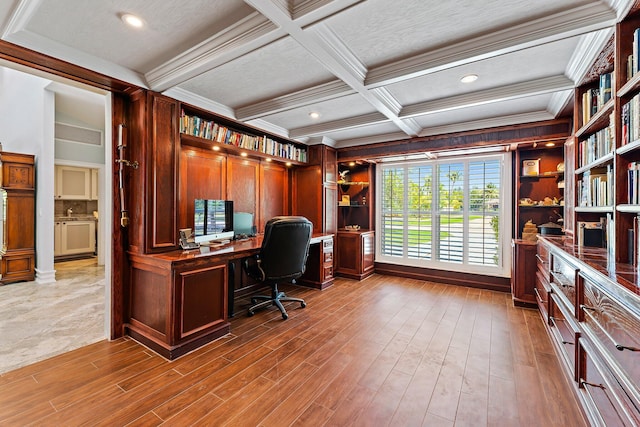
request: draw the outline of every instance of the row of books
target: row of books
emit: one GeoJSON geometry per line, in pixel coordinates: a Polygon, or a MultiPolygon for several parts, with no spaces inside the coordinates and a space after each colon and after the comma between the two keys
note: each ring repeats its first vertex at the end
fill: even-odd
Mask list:
{"type": "Polygon", "coordinates": [[[600,75],[598,88],[589,89],[583,93],[582,104],[582,120],[583,125],[587,123],[611,98],[612,94],[612,73],[607,73],[600,75]]]}
{"type": "Polygon", "coordinates": [[[628,102],[622,106],[621,119],[622,124],[621,141],[621,146],[640,139],[640,94],[637,94],[628,102]]]}
{"type": "Polygon", "coordinates": [[[627,184],[628,204],[640,204],[640,162],[630,162],[628,166],[627,175],[627,184]]]}
{"type": "Polygon", "coordinates": [[[290,143],[282,143],[266,136],[258,136],[240,132],[210,120],[206,120],[196,116],[187,115],[183,110],[180,117],[180,132],[184,134],[190,135],[213,141],[219,143],[233,145],[237,147],[296,161],[303,162],[307,161],[307,150],[290,143]]]}
{"type": "Polygon", "coordinates": [[[578,168],[587,165],[612,152],[615,145],[615,122],[612,116],[610,119],[610,125],[589,136],[589,137],[578,144],[578,168]]]}
{"type": "Polygon", "coordinates": [[[576,186],[578,194],[578,206],[583,207],[588,207],[609,206],[613,205],[613,192],[611,188],[613,181],[612,165],[600,168],[594,168],[584,173],[576,186]]]}
{"type": "Polygon", "coordinates": [[[640,28],[634,29],[633,35],[632,54],[628,56],[627,65],[627,79],[630,79],[640,72],[639,54],[640,44],[640,28]]]}

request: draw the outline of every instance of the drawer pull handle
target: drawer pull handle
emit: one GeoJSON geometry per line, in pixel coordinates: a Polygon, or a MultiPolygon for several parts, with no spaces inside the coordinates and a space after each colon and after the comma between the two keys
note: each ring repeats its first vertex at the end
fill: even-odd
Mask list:
{"type": "Polygon", "coordinates": [[[640,351],[640,348],[633,347],[621,345],[622,344],[615,344],[616,349],[620,351],[621,351],[627,350],[635,352],[640,351]]]}
{"type": "Polygon", "coordinates": [[[594,307],[588,306],[584,304],[583,304],[579,307],[584,310],[587,311],[591,311],[598,312],[599,310],[599,309],[594,307]]]}
{"type": "Polygon", "coordinates": [[[534,291],[537,296],[542,303],[545,304],[547,303],[547,300],[544,300],[540,294],[537,288],[534,288],[534,291]]]}
{"type": "Polygon", "coordinates": [[[565,345],[574,345],[574,343],[573,342],[565,341],[563,339],[562,344],[565,345]]]}

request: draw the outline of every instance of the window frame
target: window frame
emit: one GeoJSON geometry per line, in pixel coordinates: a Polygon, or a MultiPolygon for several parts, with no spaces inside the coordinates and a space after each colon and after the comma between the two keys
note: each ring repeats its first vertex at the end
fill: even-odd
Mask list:
{"type": "MultiPolygon", "coordinates": [[[[463,251],[464,263],[457,263],[432,259],[428,260],[408,257],[407,228],[403,229],[403,236],[402,256],[392,256],[382,254],[382,232],[376,232],[375,258],[376,262],[448,271],[452,271],[500,277],[511,277],[511,234],[513,210],[512,166],[512,152],[500,153],[472,154],[456,156],[444,156],[434,159],[404,160],[385,162],[380,163],[376,169],[376,199],[381,207],[376,210],[375,222],[376,230],[382,230],[383,202],[383,170],[393,167],[402,167],[404,171],[404,183],[408,181],[408,169],[413,166],[431,165],[434,188],[438,187],[436,177],[439,165],[463,162],[465,172],[463,190],[465,203],[462,210],[464,224],[463,231],[465,244],[468,240],[468,226],[470,189],[468,172],[469,168],[469,163],[497,159],[500,163],[500,184],[499,195],[500,199],[499,220],[500,240],[498,244],[500,250],[498,264],[493,266],[474,264],[468,264],[468,251],[463,251]]],[[[437,191],[432,194],[433,199],[431,208],[432,222],[432,236],[439,236],[437,229],[439,210],[437,199],[439,195],[437,191]]],[[[406,218],[408,207],[408,187],[405,186],[403,198],[403,213],[406,218]]],[[[436,256],[438,243],[434,242],[432,249],[432,257],[436,256]]]]}

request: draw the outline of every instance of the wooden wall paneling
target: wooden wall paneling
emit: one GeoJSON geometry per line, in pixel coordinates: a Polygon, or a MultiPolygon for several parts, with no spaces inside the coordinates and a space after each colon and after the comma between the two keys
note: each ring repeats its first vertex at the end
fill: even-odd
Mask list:
{"type": "Polygon", "coordinates": [[[565,143],[565,151],[564,155],[565,163],[565,175],[564,204],[565,202],[564,211],[565,216],[564,219],[565,234],[573,237],[575,228],[575,179],[573,178],[576,164],[576,147],[577,141],[575,137],[569,137],[565,143]]]}
{"type": "MultiPolygon", "coordinates": [[[[127,120],[120,121],[126,126],[123,138],[127,147],[124,151],[124,155],[127,159],[140,162],[137,170],[125,168],[125,206],[128,211],[129,219],[129,225],[126,229],[129,244],[127,250],[133,253],[144,253],[145,247],[144,243],[146,226],[145,206],[147,182],[147,170],[150,162],[145,161],[149,147],[146,143],[147,139],[147,93],[144,89],[132,93],[128,102],[128,112],[122,115],[127,115],[127,120]]],[[[118,140],[118,123],[114,123],[114,147],[113,154],[115,159],[119,159],[118,140]]],[[[115,195],[114,199],[119,202],[118,173],[114,174],[115,195]]],[[[120,226],[120,205],[114,213],[114,225],[120,226]]]]}
{"type": "Polygon", "coordinates": [[[319,165],[305,167],[296,169],[295,174],[292,209],[294,215],[300,215],[309,219],[313,224],[313,233],[319,233],[323,231],[323,213],[322,176],[322,167],[319,165]]]}
{"type": "Polygon", "coordinates": [[[260,162],[257,160],[233,156],[229,155],[227,161],[227,199],[233,201],[233,208],[234,212],[246,212],[254,214],[254,219],[259,218],[260,212],[259,202],[260,174],[260,162]]]}
{"type": "Polygon", "coordinates": [[[149,164],[146,170],[149,185],[146,193],[147,197],[146,248],[147,252],[156,252],[176,248],[178,243],[177,208],[177,192],[179,139],[177,123],[178,117],[178,102],[170,98],[149,92],[149,115],[147,123],[151,131],[149,142],[150,146],[146,160],[149,164]]]}
{"type": "Polygon", "coordinates": [[[180,153],[180,171],[178,205],[178,228],[194,228],[194,203],[195,199],[227,200],[227,156],[211,151],[182,146],[180,153]]]}
{"type": "MultiPolygon", "coordinates": [[[[115,339],[124,336],[124,314],[128,309],[129,275],[128,277],[129,265],[126,253],[128,245],[127,229],[120,226],[120,217],[116,213],[121,211],[119,192],[119,184],[117,168],[114,162],[110,171],[107,167],[105,173],[112,173],[112,196],[114,213],[112,221],[111,254],[111,294],[110,339],[115,339]]],[[[127,124],[128,111],[127,106],[128,100],[124,95],[114,94],[112,98],[112,158],[118,158],[118,124],[127,124]]]]}
{"type": "Polygon", "coordinates": [[[271,218],[275,216],[288,214],[290,210],[288,198],[289,190],[289,173],[287,168],[279,164],[275,164],[272,162],[265,162],[260,164],[260,190],[259,215],[254,216],[254,223],[260,232],[264,231],[265,223],[271,218]]]}

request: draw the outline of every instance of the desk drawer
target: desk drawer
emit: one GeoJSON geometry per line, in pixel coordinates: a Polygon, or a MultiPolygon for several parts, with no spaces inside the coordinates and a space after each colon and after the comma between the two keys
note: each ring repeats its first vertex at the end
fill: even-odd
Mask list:
{"type": "Polygon", "coordinates": [[[597,355],[589,340],[580,337],[578,344],[579,366],[579,391],[586,403],[588,408],[587,412],[592,425],[600,425],[609,427],[638,425],[640,418],[637,410],[627,396],[609,370],[597,355]]]}
{"type": "Polygon", "coordinates": [[[534,291],[536,298],[536,302],[545,322],[548,322],[549,301],[549,296],[551,292],[549,285],[544,276],[542,272],[538,270],[536,273],[536,279],[534,291]]]}
{"type": "Polygon", "coordinates": [[[577,341],[580,335],[577,326],[573,320],[572,314],[563,310],[564,303],[558,298],[558,294],[549,294],[549,322],[553,336],[562,352],[563,357],[575,379],[576,371],[576,349],[577,341]]]}
{"type": "Polygon", "coordinates": [[[577,298],[576,287],[576,281],[577,269],[568,263],[563,259],[552,254],[550,263],[551,271],[550,276],[552,288],[560,295],[562,296],[564,302],[575,316],[575,310],[577,298]]]}
{"type": "Polygon", "coordinates": [[[580,276],[583,281],[584,302],[581,306],[581,316],[585,331],[590,333],[594,340],[606,355],[614,364],[615,368],[620,370],[630,394],[634,395],[636,400],[640,402],[640,319],[608,295],[598,286],[587,278],[580,276]]]}

